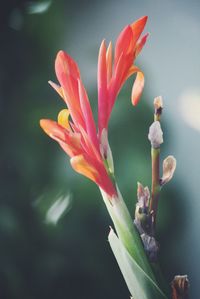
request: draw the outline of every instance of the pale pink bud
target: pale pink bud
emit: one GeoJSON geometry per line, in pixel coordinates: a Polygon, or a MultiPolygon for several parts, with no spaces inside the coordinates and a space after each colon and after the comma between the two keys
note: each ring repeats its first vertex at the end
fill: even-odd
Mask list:
{"type": "Polygon", "coordinates": [[[148,138],[150,141],[153,148],[159,148],[160,146],[163,142],[163,134],[160,123],[159,121],[156,121],[150,126],[149,131],[148,138]]]}

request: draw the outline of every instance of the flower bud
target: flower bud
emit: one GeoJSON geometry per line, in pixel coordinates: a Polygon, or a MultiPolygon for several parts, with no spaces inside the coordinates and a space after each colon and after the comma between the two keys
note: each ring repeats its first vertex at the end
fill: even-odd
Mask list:
{"type": "Polygon", "coordinates": [[[157,259],[159,248],[158,242],[156,240],[153,236],[149,236],[149,235],[145,233],[141,235],[141,237],[145,251],[147,254],[151,262],[153,262],[157,261],[157,259]]]}
{"type": "Polygon", "coordinates": [[[142,233],[149,232],[151,225],[151,218],[148,210],[148,206],[150,197],[150,193],[148,187],[143,187],[143,185],[142,184],[138,182],[137,195],[138,201],[136,204],[135,214],[135,218],[134,223],[138,230],[141,236],[142,233]]]}
{"type": "Polygon", "coordinates": [[[189,281],[187,275],[178,275],[176,276],[175,276],[171,284],[172,288],[172,299],[184,299],[188,298],[189,281]]]}
{"type": "Polygon", "coordinates": [[[168,156],[163,162],[163,175],[161,179],[160,184],[162,186],[167,183],[171,180],[174,174],[176,167],[176,159],[172,156],[168,156]]]}
{"type": "Polygon", "coordinates": [[[160,109],[163,109],[163,101],[161,96],[159,96],[155,98],[154,101],[154,107],[156,111],[160,109]]]}
{"type": "Polygon", "coordinates": [[[160,146],[163,142],[163,134],[160,123],[159,121],[155,121],[150,127],[149,130],[148,139],[150,140],[151,144],[152,147],[155,148],[159,148],[160,146]]]}
{"type": "Polygon", "coordinates": [[[139,207],[144,209],[147,208],[148,204],[148,203],[150,196],[149,188],[146,186],[147,187],[143,187],[143,186],[139,181],[137,184],[138,188],[137,186],[137,193],[138,203],[137,203],[139,207]]]}
{"type": "Polygon", "coordinates": [[[162,98],[160,95],[158,98],[157,96],[154,100],[154,106],[155,110],[154,115],[154,120],[156,120],[160,121],[160,117],[162,113],[163,107],[163,103],[162,98]]]}

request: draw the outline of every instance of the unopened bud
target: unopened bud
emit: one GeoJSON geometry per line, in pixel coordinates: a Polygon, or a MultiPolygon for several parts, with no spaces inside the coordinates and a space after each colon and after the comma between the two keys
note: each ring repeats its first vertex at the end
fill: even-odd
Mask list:
{"type": "Polygon", "coordinates": [[[151,225],[151,219],[148,208],[150,196],[150,193],[148,187],[143,187],[143,185],[142,184],[138,182],[137,195],[138,201],[136,205],[135,214],[135,218],[134,223],[138,230],[140,234],[140,235],[144,233],[149,232],[151,225]]]}
{"type": "Polygon", "coordinates": [[[145,251],[147,254],[151,262],[153,262],[157,261],[157,259],[159,248],[158,242],[156,241],[154,237],[150,236],[149,235],[144,233],[144,234],[141,235],[141,237],[145,251]]]}
{"type": "Polygon", "coordinates": [[[145,187],[144,188],[142,184],[138,182],[137,185],[137,194],[138,202],[138,206],[145,209],[148,205],[148,203],[150,196],[149,188],[147,186],[145,187]]]}
{"type": "Polygon", "coordinates": [[[163,175],[161,179],[160,185],[162,186],[167,183],[171,180],[174,174],[176,167],[176,159],[172,156],[168,156],[163,162],[163,175]]]}
{"type": "Polygon", "coordinates": [[[155,98],[154,101],[154,106],[155,110],[163,109],[163,101],[161,96],[159,96],[155,98]]]}
{"type": "Polygon", "coordinates": [[[163,143],[163,134],[160,123],[159,121],[156,121],[150,126],[149,131],[148,138],[150,141],[153,148],[158,148],[161,146],[159,145],[163,143]]]}
{"type": "Polygon", "coordinates": [[[154,120],[156,120],[160,121],[160,117],[162,113],[163,107],[163,103],[162,98],[160,95],[158,98],[157,96],[154,100],[154,106],[155,110],[154,115],[154,120]]]}
{"type": "Polygon", "coordinates": [[[172,288],[172,299],[188,299],[188,297],[189,281],[187,275],[178,275],[176,276],[175,276],[171,284],[172,288]]]}

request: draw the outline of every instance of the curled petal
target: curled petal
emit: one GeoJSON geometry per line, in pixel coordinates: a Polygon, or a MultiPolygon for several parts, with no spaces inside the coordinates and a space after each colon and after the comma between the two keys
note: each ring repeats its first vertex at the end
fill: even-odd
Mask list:
{"type": "Polygon", "coordinates": [[[64,109],[60,111],[58,115],[58,124],[60,125],[66,129],[71,130],[69,122],[69,116],[70,114],[68,109],[64,109]]]}
{"type": "Polygon", "coordinates": [[[72,157],[70,161],[73,169],[77,172],[85,176],[95,182],[97,181],[98,174],[96,170],[86,161],[83,155],[77,155],[79,156],[72,157]]]}
{"type": "Polygon", "coordinates": [[[133,67],[133,73],[137,73],[136,78],[133,85],[132,90],[131,97],[132,103],[135,107],[137,105],[140,99],[144,86],[144,75],[142,71],[138,68],[134,66],[133,67]]]}
{"type": "Polygon", "coordinates": [[[123,85],[128,78],[135,73],[137,73],[137,75],[132,88],[132,93],[131,95],[132,103],[134,106],[138,103],[142,93],[144,86],[144,75],[142,71],[137,67],[133,65],[134,66],[131,66],[126,74],[125,78],[124,76],[122,83],[120,84],[123,85]]]}

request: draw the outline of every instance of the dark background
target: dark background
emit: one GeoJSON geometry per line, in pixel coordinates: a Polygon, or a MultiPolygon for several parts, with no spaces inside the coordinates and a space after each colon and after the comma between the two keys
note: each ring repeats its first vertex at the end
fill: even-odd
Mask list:
{"type": "MultiPolygon", "coordinates": [[[[151,177],[150,147],[147,138],[148,128],[153,118],[153,108],[151,104],[155,96],[162,92],[166,95],[167,89],[174,88],[163,78],[166,84],[164,89],[160,78],[166,64],[171,64],[171,58],[166,55],[162,57],[156,20],[159,24],[157,1],[152,1],[155,10],[143,1],[127,1],[123,11],[117,10],[118,2],[62,1],[4,1],[1,6],[0,15],[0,120],[1,127],[0,184],[0,298],[5,299],[55,298],[60,299],[97,298],[129,298],[129,293],[107,242],[107,236],[111,223],[97,187],[87,179],[73,172],[70,166],[68,158],[52,140],[45,136],[39,126],[40,118],[55,118],[60,109],[65,108],[63,103],[47,83],[49,79],[56,81],[54,71],[54,61],[57,51],[61,49],[66,50],[80,65],[82,76],[89,94],[95,115],[97,107],[96,80],[96,69],[98,50],[101,41],[104,37],[114,40],[122,27],[145,14],[150,14],[148,31],[154,36],[141,56],[138,63],[145,73],[147,82],[142,99],[137,108],[131,107],[130,98],[132,79],[123,88],[113,112],[110,124],[110,142],[114,157],[117,181],[129,208],[133,215],[136,196],[136,184],[138,180],[145,185],[150,185],[151,177]],[[54,221],[49,215],[50,208],[54,207],[54,214],[59,213],[54,204],[62,199],[66,205],[61,216],[54,221]],[[105,14],[107,3],[115,15],[105,14]],[[154,70],[151,64],[157,58],[158,62],[154,70]],[[149,56],[153,51],[155,55],[149,61],[149,56]]],[[[189,274],[192,279],[192,293],[195,299],[198,288],[198,265],[194,263],[198,257],[198,247],[191,246],[195,242],[194,228],[198,234],[199,225],[189,229],[192,202],[188,203],[189,191],[183,180],[176,178],[163,190],[160,205],[158,235],[161,247],[160,260],[166,279],[170,282],[175,274],[189,274]],[[189,259],[194,254],[194,259],[189,259]]],[[[177,120],[174,101],[167,102],[163,117],[163,126],[166,138],[163,147],[162,158],[169,154],[182,153],[176,145],[180,137],[177,127],[172,129],[177,120]]],[[[171,51],[170,40],[176,37],[165,36],[163,47],[171,51]]],[[[186,137],[193,134],[185,130],[186,137]]],[[[182,167],[178,173],[187,172],[182,167]]],[[[186,159],[180,154],[181,163],[186,159]]],[[[164,7],[160,10],[164,16],[165,11],[164,7]]],[[[172,76],[170,71],[168,77],[172,76]]]]}

